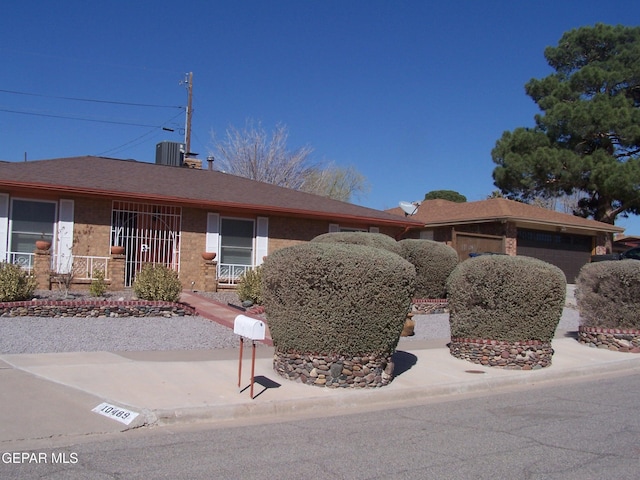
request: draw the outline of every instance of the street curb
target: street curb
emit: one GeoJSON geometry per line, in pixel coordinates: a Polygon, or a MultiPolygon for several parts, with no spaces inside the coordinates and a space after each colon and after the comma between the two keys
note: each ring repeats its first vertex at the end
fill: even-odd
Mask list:
{"type": "Polygon", "coordinates": [[[286,420],[286,416],[305,414],[315,411],[320,417],[329,412],[333,415],[353,413],[354,411],[375,410],[392,407],[394,403],[401,405],[424,399],[436,399],[454,395],[483,393],[511,387],[534,386],[588,376],[598,376],[608,373],[622,374],[640,372],[640,357],[612,361],[601,364],[555,371],[551,370],[525,371],[515,371],[513,376],[488,378],[462,382],[455,382],[428,387],[394,388],[394,382],[379,389],[353,390],[324,390],[318,387],[308,386],[318,389],[318,395],[310,398],[274,401],[204,407],[154,410],[149,419],[152,425],[162,426],[206,422],[223,422],[241,419],[258,419],[270,417],[286,420]]]}

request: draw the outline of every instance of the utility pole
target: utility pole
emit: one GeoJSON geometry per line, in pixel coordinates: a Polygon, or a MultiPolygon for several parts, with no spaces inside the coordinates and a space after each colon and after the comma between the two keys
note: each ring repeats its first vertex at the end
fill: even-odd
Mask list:
{"type": "Polygon", "coordinates": [[[191,131],[192,109],[192,101],[193,79],[193,73],[189,72],[186,76],[184,83],[185,82],[188,93],[188,98],[186,111],[185,130],[185,157],[188,157],[191,153],[191,131]]]}

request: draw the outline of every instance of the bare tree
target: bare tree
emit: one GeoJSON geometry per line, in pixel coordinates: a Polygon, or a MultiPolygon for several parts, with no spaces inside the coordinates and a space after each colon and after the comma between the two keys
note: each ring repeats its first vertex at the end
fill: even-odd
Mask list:
{"type": "Polygon", "coordinates": [[[323,169],[313,169],[305,175],[305,181],[301,189],[306,192],[329,197],[338,200],[347,202],[351,200],[353,196],[358,197],[366,193],[370,190],[370,186],[364,176],[353,167],[342,168],[331,164],[323,169]]]}
{"type": "Polygon", "coordinates": [[[234,127],[229,127],[224,138],[220,140],[212,134],[214,148],[212,153],[216,159],[216,168],[227,173],[280,186],[328,197],[343,201],[349,201],[353,195],[359,195],[368,192],[369,186],[365,177],[352,167],[344,168],[336,166],[332,163],[327,166],[317,165],[311,162],[312,147],[307,146],[291,151],[287,148],[288,130],[286,126],[278,124],[270,135],[262,125],[249,120],[241,131],[234,127]]]}
{"type": "Polygon", "coordinates": [[[312,149],[306,146],[294,151],[289,151],[287,147],[288,131],[285,125],[278,124],[270,136],[259,122],[256,126],[253,121],[248,121],[242,131],[234,127],[228,127],[224,140],[218,141],[214,138],[214,155],[216,159],[217,168],[231,174],[280,186],[299,190],[304,183],[306,174],[310,171],[309,159],[312,149]]]}

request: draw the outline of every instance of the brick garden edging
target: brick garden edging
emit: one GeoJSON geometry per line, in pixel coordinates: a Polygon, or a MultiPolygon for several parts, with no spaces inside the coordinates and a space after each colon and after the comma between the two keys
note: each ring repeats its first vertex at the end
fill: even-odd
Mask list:
{"type": "Polygon", "coordinates": [[[323,356],[308,354],[289,354],[275,351],[273,364],[274,369],[280,376],[299,383],[332,388],[368,388],[385,386],[392,381],[394,364],[390,356],[386,357],[367,356],[357,357],[333,356],[323,356]]]}
{"type": "Polygon", "coordinates": [[[36,301],[0,302],[0,317],[9,317],[31,316],[40,317],[139,317],[162,316],[169,317],[173,316],[196,315],[194,307],[179,303],[159,301],[145,301],[141,300],[129,301],[58,301],[48,300],[36,301]]]}
{"type": "Polygon", "coordinates": [[[636,329],[612,329],[597,327],[579,326],[578,335],[578,341],[591,347],[606,349],[614,351],[636,353],[640,353],[640,330],[636,329]]]}
{"type": "Polygon", "coordinates": [[[514,342],[492,340],[457,338],[452,338],[449,346],[451,356],[477,364],[508,369],[525,370],[537,370],[551,365],[552,357],[554,351],[549,342],[542,342],[537,340],[514,342]]]}

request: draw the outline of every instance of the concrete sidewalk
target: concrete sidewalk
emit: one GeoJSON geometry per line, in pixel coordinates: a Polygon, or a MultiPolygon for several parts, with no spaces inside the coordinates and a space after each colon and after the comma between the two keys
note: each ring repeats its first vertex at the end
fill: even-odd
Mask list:
{"type": "MultiPolygon", "coordinates": [[[[7,445],[40,445],[60,436],[86,435],[120,431],[144,425],[163,425],[185,422],[222,421],[276,416],[285,418],[294,414],[313,413],[338,414],[365,408],[385,408],[395,402],[457,394],[488,391],[507,386],[526,385],[610,372],[640,371],[640,355],[607,351],[581,345],[573,338],[560,334],[552,341],[555,351],[552,367],[535,371],[516,371],[485,367],[454,358],[449,353],[445,340],[418,341],[401,339],[396,356],[396,376],[391,384],[379,389],[329,389],[298,384],[279,377],[272,368],[273,347],[256,347],[254,398],[250,398],[251,342],[245,342],[241,387],[238,387],[239,349],[151,352],[95,352],[0,355],[0,426],[0,443],[7,445]],[[128,426],[90,411],[103,402],[138,412],[139,416],[128,426]]],[[[235,317],[240,312],[218,305],[217,314],[235,317]]]]}

